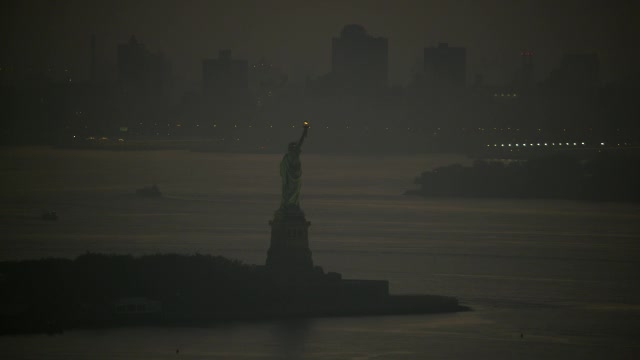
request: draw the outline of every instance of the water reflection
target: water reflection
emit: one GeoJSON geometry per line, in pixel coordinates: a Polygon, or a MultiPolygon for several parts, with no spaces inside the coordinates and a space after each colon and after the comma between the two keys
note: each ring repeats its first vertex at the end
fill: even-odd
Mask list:
{"type": "Polygon", "coordinates": [[[273,335],[276,345],[275,354],[277,358],[284,359],[302,359],[307,349],[307,340],[310,335],[314,320],[312,319],[286,319],[288,320],[279,321],[274,324],[273,335]]]}

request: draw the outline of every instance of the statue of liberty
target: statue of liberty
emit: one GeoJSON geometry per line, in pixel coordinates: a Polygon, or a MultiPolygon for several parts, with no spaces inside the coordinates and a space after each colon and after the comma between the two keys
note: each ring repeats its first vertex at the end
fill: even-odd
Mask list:
{"type": "Polygon", "coordinates": [[[301,179],[302,174],[300,156],[301,148],[305,138],[306,138],[309,125],[308,121],[303,123],[304,129],[301,137],[299,141],[289,143],[287,152],[283,157],[280,164],[280,175],[282,179],[282,186],[281,203],[278,212],[287,211],[287,210],[300,211],[300,201],[301,179]]]}
{"type": "Polygon", "coordinates": [[[306,218],[304,213],[300,207],[301,178],[302,174],[300,155],[302,145],[307,135],[309,123],[305,121],[302,135],[299,141],[289,143],[287,151],[280,163],[280,173],[282,181],[281,205],[275,212],[273,220],[268,222],[271,228],[271,241],[267,256],[266,265],[269,270],[285,279],[311,273],[314,269],[311,251],[309,247],[308,230],[311,223],[306,218]]]}

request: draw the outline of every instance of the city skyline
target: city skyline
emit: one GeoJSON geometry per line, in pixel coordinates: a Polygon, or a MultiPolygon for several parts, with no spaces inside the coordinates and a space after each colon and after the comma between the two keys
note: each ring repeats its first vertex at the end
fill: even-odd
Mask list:
{"type": "Polygon", "coordinates": [[[251,65],[263,57],[284,70],[291,82],[303,82],[307,77],[318,78],[331,70],[331,41],[346,24],[361,24],[371,36],[388,38],[389,44],[389,85],[404,86],[410,81],[412,74],[421,70],[423,49],[444,42],[467,49],[467,85],[479,74],[489,85],[502,85],[512,79],[520,64],[520,51],[529,50],[535,51],[533,79],[540,82],[559,64],[565,53],[597,53],[601,64],[600,73],[604,82],[623,82],[638,76],[632,60],[639,51],[632,46],[632,39],[638,34],[638,25],[630,20],[636,5],[630,4],[609,5],[569,1],[556,5],[546,2],[520,2],[516,4],[491,1],[480,4],[463,2],[451,5],[440,2],[365,2],[331,3],[307,2],[295,5],[289,1],[263,3],[246,1],[239,4],[190,2],[186,5],[169,1],[149,3],[144,1],[132,4],[98,2],[90,5],[75,1],[67,1],[57,4],[35,1],[10,4],[5,13],[2,62],[6,64],[52,65],[58,68],[70,66],[75,77],[81,80],[89,78],[91,36],[95,33],[98,73],[115,74],[116,60],[116,47],[134,35],[152,51],[163,53],[172,65],[176,87],[190,88],[202,81],[201,64],[203,59],[212,58],[222,49],[231,49],[235,58],[248,60],[251,65]]]}
{"type": "Polygon", "coordinates": [[[640,0],[564,0],[6,0],[0,8],[0,197],[0,344],[7,359],[280,359],[598,359],[638,358],[640,233],[640,46],[640,0]]]}

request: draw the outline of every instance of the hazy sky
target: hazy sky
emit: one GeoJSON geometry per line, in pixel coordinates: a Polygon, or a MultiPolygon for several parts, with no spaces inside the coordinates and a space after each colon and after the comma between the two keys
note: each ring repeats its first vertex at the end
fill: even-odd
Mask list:
{"type": "Polygon", "coordinates": [[[96,34],[100,71],[113,70],[116,56],[116,45],[126,41],[133,34],[152,51],[162,50],[173,64],[175,80],[183,84],[195,84],[201,77],[201,59],[216,56],[220,48],[231,48],[235,56],[254,62],[263,56],[280,67],[295,81],[324,74],[330,70],[331,37],[337,36],[344,24],[361,23],[373,36],[383,36],[389,39],[390,80],[392,84],[405,84],[414,68],[418,68],[424,46],[431,46],[440,41],[467,48],[468,77],[480,72],[489,84],[509,80],[520,61],[519,52],[525,48],[535,51],[535,75],[539,80],[558,64],[564,52],[598,52],[604,80],[621,80],[637,73],[640,4],[632,1],[545,0],[541,1],[420,1],[406,0],[384,1],[285,0],[173,1],[169,0],[119,1],[84,0],[52,1],[3,1],[2,10],[2,61],[44,63],[70,67],[80,79],[88,77],[90,35],[96,34]]]}

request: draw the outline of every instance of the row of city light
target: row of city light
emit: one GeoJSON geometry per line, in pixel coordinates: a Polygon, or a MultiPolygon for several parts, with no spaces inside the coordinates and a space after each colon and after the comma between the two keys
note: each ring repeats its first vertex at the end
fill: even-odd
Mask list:
{"type": "MultiPolygon", "coordinates": [[[[581,143],[573,142],[574,143],[567,142],[563,143],[561,142],[555,143],[556,142],[552,143],[534,143],[521,143],[509,144],[486,144],[487,147],[538,147],[547,146],[586,146],[586,142],[579,142],[581,143]]],[[[93,141],[106,141],[111,139],[104,137],[99,137],[89,136],[84,140],[93,141]]],[[[240,141],[240,137],[232,137],[231,139],[235,141],[240,141]]],[[[126,141],[122,138],[118,138],[117,141],[120,142],[126,141]]],[[[601,142],[599,146],[605,146],[605,142],[601,142]]],[[[623,143],[624,146],[631,145],[627,143],[623,143]]],[[[155,134],[158,136],[161,134],[159,132],[155,134]]],[[[620,142],[616,146],[621,146],[620,142]]],[[[72,138],[76,139],[75,134],[72,138]]],[[[171,132],[166,135],[170,136],[171,132]]],[[[225,140],[225,137],[220,140],[225,140]]]]}
{"type": "MultiPolygon", "coordinates": [[[[548,143],[518,143],[510,144],[512,143],[502,144],[487,144],[486,147],[519,147],[529,147],[531,148],[549,146],[586,146],[586,142],[579,142],[581,143],[573,142],[574,143],[568,142],[548,143]]],[[[92,141],[107,141],[111,139],[105,137],[98,137],[90,136],[85,138],[85,140],[92,141]]],[[[618,143],[617,146],[628,146],[633,145],[626,142],[622,144],[618,143]]],[[[240,141],[240,137],[232,137],[231,139],[236,141],[240,141]]],[[[123,142],[126,140],[119,138],[116,140],[119,142],[123,142]]],[[[600,142],[600,146],[606,146],[605,142],[600,142]]],[[[155,135],[159,136],[160,134],[158,131],[155,135]]],[[[75,135],[73,135],[73,139],[77,139],[75,135]]],[[[166,135],[170,136],[171,132],[166,135]]],[[[223,137],[221,140],[225,140],[223,137]]]]}
{"type": "MultiPolygon", "coordinates": [[[[250,125],[244,125],[244,127],[251,128],[272,128],[275,126],[273,124],[255,125],[248,124],[250,125]]],[[[458,128],[455,130],[470,131],[476,130],[481,131],[485,131],[487,128],[458,128]]],[[[494,131],[520,131],[520,129],[512,128],[493,128],[494,131]]],[[[297,125],[276,125],[276,127],[289,127],[293,128],[300,127],[297,125]]],[[[399,128],[393,127],[385,127],[384,130],[393,130],[399,128]]],[[[417,130],[420,128],[415,128],[407,127],[406,130],[409,131],[413,130],[417,130]]],[[[234,124],[233,127],[236,128],[242,128],[243,125],[234,124]]],[[[349,129],[355,127],[350,125],[344,125],[344,128],[349,129]]],[[[316,128],[324,128],[329,129],[329,126],[316,126],[316,128]]],[[[182,124],[176,122],[175,127],[182,127],[182,124]]],[[[369,126],[365,126],[361,128],[368,131],[370,128],[369,126]]],[[[209,126],[217,128],[218,124],[214,123],[209,126]]],[[[199,127],[202,125],[197,123],[195,126],[199,127]]],[[[542,129],[537,129],[538,132],[542,132],[542,129]]],[[[437,128],[437,132],[441,130],[441,128],[437,128]]],[[[167,126],[171,126],[171,124],[167,124],[167,126]]],[[[335,128],[340,128],[339,124],[337,127],[335,128]]],[[[426,131],[429,129],[421,129],[426,131]]],[[[159,124],[153,124],[156,126],[159,124]]],[[[564,128],[563,131],[567,131],[564,128]]]]}
{"type": "MultiPolygon", "coordinates": [[[[244,127],[251,128],[272,128],[275,126],[269,123],[263,124],[259,124],[233,124],[233,128],[240,128],[244,127]]],[[[486,131],[488,128],[478,127],[462,127],[464,128],[446,129],[444,130],[480,131],[486,131]]],[[[512,127],[501,128],[493,127],[488,130],[501,131],[520,131],[520,128],[510,128],[512,127]]],[[[300,125],[284,125],[276,124],[276,127],[288,127],[295,128],[300,125]]],[[[183,127],[182,123],[166,123],[169,128],[172,124],[176,127],[183,127]]],[[[214,122],[208,125],[217,128],[218,124],[214,122]]],[[[417,128],[406,127],[407,131],[416,130],[417,128]]],[[[385,130],[394,129],[398,129],[395,127],[385,127],[385,130]]],[[[536,128],[537,132],[543,132],[543,128],[536,128]]],[[[315,126],[318,128],[329,128],[329,126],[315,126]]],[[[355,126],[345,125],[343,126],[348,129],[355,126]]],[[[567,128],[563,128],[562,131],[567,133],[567,128]]],[[[82,112],[76,112],[76,115],[82,115],[82,112]]],[[[363,129],[368,130],[369,126],[364,126],[363,129]]],[[[591,131],[594,129],[588,128],[583,130],[591,131]]],[[[154,123],[153,126],[159,126],[159,123],[154,123]]],[[[202,124],[196,124],[195,127],[200,127],[202,124]]],[[[441,131],[440,126],[435,130],[441,131]]],[[[143,125],[143,122],[139,122],[139,125],[143,125]]],[[[619,128],[615,131],[620,132],[619,128]]],[[[334,127],[340,127],[338,124],[334,127]]],[[[427,129],[421,129],[426,131],[427,129]]]]}
{"type": "MultiPolygon", "coordinates": [[[[257,126],[249,125],[246,127],[251,128],[261,128],[261,126],[255,125],[257,126]]],[[[350,129],[354,126],[349,125],[345,125],[344,128],[349,129],[350,129]]],[[[264,126],[265,127],[271,128],[275,127],[271,124],[269,124],[264,126]]],[[[298,126],[294,125],[287,125],[284,127],[288,127],[295,128],[298,126]]],[[[386,127],[383,129],[388,130],[394,130],[395,128],[386,127]]],[[[239,125],[235,124],[232,126],[235,128],[240,128],[243,126],[237,126],[239,125]]],[[[367,126],[365,126],[361,129],[367,130],[371,129],[367,126]]],[[[331,127],[327,126],[322,127],[318,126],[318,128],[323,128],[328,129],[331,127]]],[[[410,127],[406,127],[407,131],[411,131],[413,129],[410,127]]],[[[177,123],[176,127],[181,127],[182,125],[177,123]]],[[[217,128],[217,124],[213,124],[212,127],[217,128]]],[[[200,127],[200,124],[196,124],[196,127],[200,127]]],[[[413,128],[414,131],[417,128],[413,128]]],[[[436,133],[433,134],[437,134],[437,131],[436,133]]],[[[169,124],[166,125],[169,126],[169,124]]],[[[440,130],[440,128],[437,129],[440,130]]]]}
{"type": "MultiPolygon", "coordinates": [[[[586,142],[579,142],[581,143],[573,142],[574,143],[569,142],[561,143],[563,142],[554,143],[544,143],[520,143],[510,144],[512,143],[504,144],[488,144],[485,146],[490,147],[530,147],[553,146],[586,146],[586,142]]],[[[599,146],[605,146],[605,142],[601,142],[599,146]]],[[[625,142],[624,145],[628,145],[625,142]]],[[[620,146],[620,144],[617,145],[620,146]]]]}

